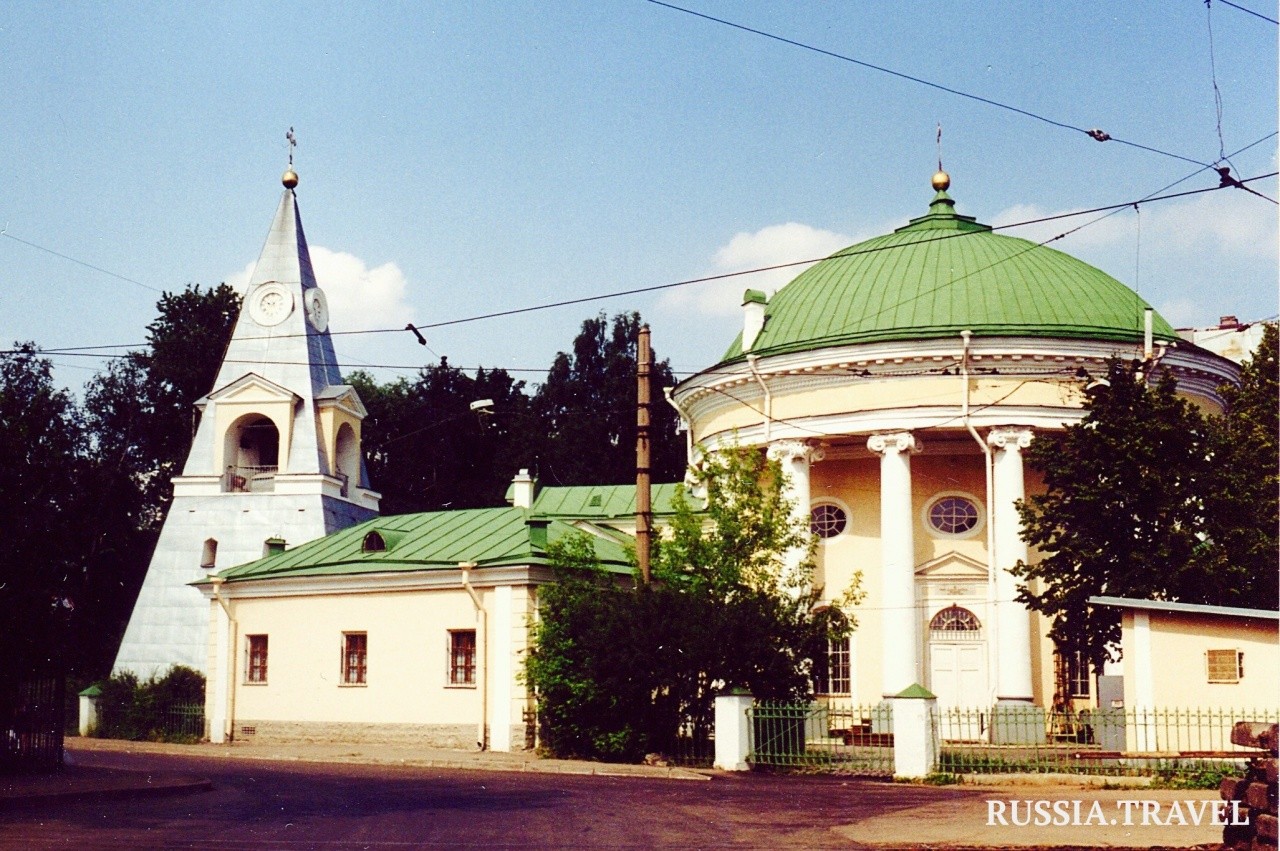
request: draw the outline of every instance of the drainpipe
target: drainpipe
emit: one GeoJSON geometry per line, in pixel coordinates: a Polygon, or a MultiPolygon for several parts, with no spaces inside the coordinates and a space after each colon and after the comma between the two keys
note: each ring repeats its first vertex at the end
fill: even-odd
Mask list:
{"type": "Polygon", "coordinates": [[[693,456],[694,441],[692,420],[675,399],[673,395],[673,387],[668,386],[663,388],[664,397],[668,402],[677,412],[679,416],[685,425],[686,441],[686,464],[691,463],[693,456]]]}
{"type": "Polygon", "coordinates": [[[480,596],[470,582],[470,572],[478,565],[474,562],[460,562],[458,566],[460,570],[463,587],[470,596],[477,613],[477,633],[476,660],[478,669],[477,686],[480,705],[480,718],[477,735],[477,745],[481,751],[487,749],[488,712],[487,697],[487,688],[489,673],[487,662],[487,613],[480,596]]]}
{"type": "Polygon", "coordinates": [[[772,407],[772,401],[771,394],[757,367],[758,356],[747,354],[746,359],[753,376],[762,388],[763,396],[762,411],[763,415],[764,441],[767,445],[771,441],[772,407]]]}
{"type": "MultiPolygon", "coordinates": [[[[225,685],[227,692],[225,706],[227,714],[226,729],[223,733],[223,741],[234,741],[234,724],[236,689],[236,643],[238,628],[237,620],[232,616],[227,600],[221,596],[221,587],[225,580],[217,575],[210,578],[213,588],[213,598],[220,605],[228,620],[228,628],[225,634],[228,644],[225,664],[221,673],[222,681],[225,685]]],[[[212,740],[214,732],[211,727],[209,736],[212,740]]]]}
{"type": "Polygon", "coordinates": [[[988,671],[995,669],[991,658],[998,644],[998,619],[992,616],[996,602],[996,581],[994,521],[995,520],[993,482],[993,452],[988,443],[983,440],[971,422],[970,411],[970,384],[969,357],[972,331],[964,329],[961,333],[963,345],[960,369],[963,385],[962,408],[962,420],[966,429],[983,451],[986,494],[986,536],[988,579],[988,600],[992,608],[988,616],[988,622],[993,627],[988,645],[988,671]]]}

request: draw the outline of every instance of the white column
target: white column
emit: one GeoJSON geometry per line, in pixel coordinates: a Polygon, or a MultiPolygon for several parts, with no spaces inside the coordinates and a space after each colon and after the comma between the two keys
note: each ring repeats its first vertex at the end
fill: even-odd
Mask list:
{"type": "Polygon", "coordinates": [[[232,653],[231,620],[221,604],[216,601],[211,604],[215,644],[215,665],[207,684],[208,696],[206,703],[206,714],[208,718],[210,742],[221,745],[227,741],[230,730],[229,708],[234,684],[231,680],[232,675],[232,653]]]}
{"type": "Polygon", "coordinates": [[[936,697],[921,687],[889,700],[892,710],[894,752],[894,774],[896,778],[921,779],[936,771],[938,760],[938,732],[936,727],[937,705],[936,697]]]}
{"type": "Polygon", "coordinates": [[[715,751],[713,768],[729,771],[747,771],[750,767],[747,761],[750,751],[750,722],[748,711],[753,705],[753,696],[742,689],[734,689],[718,695],[714,698],[715,751]]]}
{"type": "Polygon", "coordinates": [[[1016,600],[1018,579],[1009,571],[1021,561],[1028,560],[1028,548],[1021,536],[1021,522],[1015,503],[1025,498],[1025,489],[1022,450],[1029,446],[1033,436],[1030,429],[1022,427],[998,427],[988,432],[988,443],[996,450],[993,465],[993,494],[987,497],[992,500],[995,527],[993,564],[996,571],[995,605],[997,626],[997,700],[1031,702],[1033,698],[1030,611],[1016,600]]]}
{"type": "Polygon", "coordinates": [[[882,631],[882,692],[885,697],[892,697],[912,685],[920,682],[918,629],[915,593],[914,513],[912,506],[910,455],[921,450],[921,446],[909,431],[872,435],[868,440],[868,448],[881,457],[881,477],[880,488],[883,606],[882,631]]]}
{"type": "MultiPolygon", "coordinates": [[[[805,529],[809,528],[811,494],[810,477],[810,465],[823,459],[825,452],[820,448],[802,440],[784,440],[771,443],[767,448],[768,459],[779,461],[784,475],[783,493],[790,504],[793,519],[805,529]]],[[[805,556],[805,551],[800,548],[793,548],[783,555],[788,577],[793,577],[796,569],[805,556]]]]}
{"type": "MultiPolygon", "coordinates": [[[[1133,611],[1132,638],[1133,659],[1132,664],[1134,682],[1132,692],[1134,696],[1133,706],[1125,706],[1125,712],[1134,712],[1135,722],[1131,727],[1126,724],[1126,733],[1131,730],[1133,738],[1125,745],[1135,751],[1157,751],[1159,743],[1154,722],[1154,680],[1151,650],[1149,613],[1145,611],[1133,611]]],[[[1126,619],[1131,615],[1125,612],[1126,619]]]]}
{"type": "Polygon", "coordinates": [[[492,625],[492,640],[490,650],[492,685],[489,697],[491,702],[490,723],[490,749],[499,752],[510,752],[512,748],[513,705],[514,697],[513,689],[516,675],[513,663],[513,588],[509,584],[494,588],[492,625]]]}
{"type": "Polygon", "coordinates": [[[98,725],[98,704],[102,690],[96,686],[91,686],[79,693],[79,722],[78,729],[80,737],[87,737],[98,725]]]}

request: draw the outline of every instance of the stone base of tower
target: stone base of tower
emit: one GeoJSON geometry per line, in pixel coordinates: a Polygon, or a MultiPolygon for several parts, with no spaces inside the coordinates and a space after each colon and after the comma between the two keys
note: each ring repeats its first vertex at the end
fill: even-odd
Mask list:
{"type": "Polygon", "coordinates": [[[141,679],[161,675],[173,665],[182,665],[205,673],[209,643],[209,602],[191,583],[205,579],[212,573],[264,557],[267,539],[282,539],[289,548],[377,516],[377,511],[346,500],[314,494],[302,495],[283,493],[218,493],[199,496],[182,494],[182,488],[175,487],[178,492],[168,514],[114,664],[113,673],[131,671],[141,679]]]}

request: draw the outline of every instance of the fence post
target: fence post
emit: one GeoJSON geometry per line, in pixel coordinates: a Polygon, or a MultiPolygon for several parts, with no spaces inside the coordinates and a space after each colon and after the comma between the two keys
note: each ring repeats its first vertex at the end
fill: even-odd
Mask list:
{"type": "Polygon", "coordinates": [[[894,758],[894,777],[909,778],[923,778],[935,772],[937,764],[938,748],[935,720],[937,701],[935,696],[921,685],[913,684],[888,700],[892,707],[894,758]]]}
{"type": "Polygon", "coordinates": [[[98,704],[102,690],[94,684],[79,693],[79,735],[85,738],[98,724],[98,704]]]}
{"type": "Polygon", "coordinates": [[[750,749],[750,724],[748,713],[753,703],[753,696],[746,689],[732,688],[716,696],[714,702],[714,768],[730,771],[749,771],[747,760],[750,749]]]}

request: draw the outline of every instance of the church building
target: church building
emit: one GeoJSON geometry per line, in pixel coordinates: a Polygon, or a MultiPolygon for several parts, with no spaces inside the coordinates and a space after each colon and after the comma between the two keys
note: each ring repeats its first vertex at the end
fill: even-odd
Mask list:
{"type": "Polygon", "coordinates": [[[355,389],[343,383],[328,329],[328,310],[324,293],[316,283],[296,201],[297,174],[290,168],[283,176],[284,191],[261,254],[248,285],[236,326],[211,392],[198,402],[199,424],[182,474],[173,479],[174,497],[113,667],[116,672],[131,671],[144,679],[178,664],[205,671],[210,623],[209,602],[192,584],[220,571],[323,536],[378,515],[379,496],[367,481],[361,448],[361,424],[366,412],[355,389]]]}
{"type": "Polygon", "coordinates": [[[783,463],[793,498],[819,540],[817,583],[835,600],[859,573],[866,597],[857,609],[858,626],[849,641],[832,647],[820,692],[869,705],[919,683],[937,695],[940,707],[992,707],[995,727],[1002,713],[1036,713],[1070,696],[1089,698],[1091,677],[1072,660],[1055,660],[1045,620],[1016,601],[1017,580],[1009,568],[1035,556],[1022,540],[1015,503],[1043,486],[1024,465],[1023,452],[1035,440],[1084,418],[1082,388],[1092,376],[1104,376],[1108,358],[1141,359],[1150,374],[1173,373],[1180,393],[1207,411],[1222,411],[1218,387],[1238,377],[1236,364],[1185,341],[1132,290],[1112,277],[1060,251],[1002,234],[955,209],[948,175],[940,171],[931,181],[935,193],[926,213],[889,234],[844,249],[806,270],[771,297],[748,289],[743,301],[743,331],[719,362],[680,383],[671,397],[702,453],[735,443],[758,447],[783,463]],[[1073,695],[1055,695],[1055,684],[1070,680],[1073,695]],[[1055,665],[1075,668],[1055,678],[1055,665]]]}

